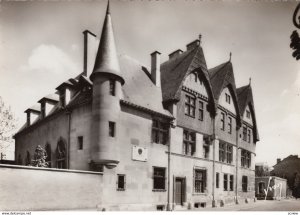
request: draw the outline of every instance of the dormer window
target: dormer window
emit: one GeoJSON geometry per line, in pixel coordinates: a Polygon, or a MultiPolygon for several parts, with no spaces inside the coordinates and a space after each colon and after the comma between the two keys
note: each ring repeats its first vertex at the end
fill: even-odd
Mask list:
{"type": "Polygon", "coordinates": [[[230,104],[231,102],[231,96],[229,94],[225,93],[225,98],[227,103],[230,104]]]}
{"type": "Polygon", "coordinates": [[[53,108],[58,102],[58,98],[57,94],[50,94],[52,95],[48,95],[44,97],[40,100],[39,99],[39,103],[41,104],[41,119],[45,118],[50,113],[53,108]]]}
{"type": "Polygon", "coordinates": [[[110,95],[115,96],[115,80],[111,80],[113,79],[109,80],[109,89],[110,95]]]}
{"type": "Polygon", "coordinates": [[[59,94],[59,99],[60,105],[61,107],[65,107],[69,103],[71,99],[74,95],[74,87],[72,83],[68,81],[63,83],[56,88],[58,90],[59,94]]]}

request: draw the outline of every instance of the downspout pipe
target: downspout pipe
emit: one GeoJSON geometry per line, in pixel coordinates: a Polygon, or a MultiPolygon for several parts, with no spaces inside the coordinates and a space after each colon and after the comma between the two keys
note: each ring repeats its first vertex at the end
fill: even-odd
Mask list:
{"type": "Polygon", "coordinates": [[[68,132],[67,147],[67,151],[66,155],[67,159],[67,169],[70,169],[70,145],[71,129],[71,117],[72,111],[68,109],[66,111],[68,123],[68,132]]]}
{"type": "Polygon", "coordinates": [[[215,114],[212,119],[213,125],[213,133],[212,135],[213,139],[212,137],[213,145],[213,174],[212,179],[213,177],[212,186],[212,207],[216,207],[215,194],[215,176],[216,178],[215,173],[215,147],[216,139],[215,122],[216,114],[215,114]]]}
{"type": "Polygon", "coordinates": [[[236,132],[236,170],[235,185],[236,185],[235,188],[235,203],[238,204],[239,204],[238,199],[238,161],[239,147],[239,143],[238,138],[239,140],[239,132],[240,130],[238,126],[237,125],[236,132]]]}

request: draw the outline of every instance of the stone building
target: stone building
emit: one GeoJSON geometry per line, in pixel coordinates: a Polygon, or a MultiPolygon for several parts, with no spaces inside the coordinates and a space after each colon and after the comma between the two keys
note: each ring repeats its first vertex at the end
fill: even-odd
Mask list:
{"type": "Polygon", "coordinates": [[[260,200],[265,200],[263,199],[272,200],[279,200],[287,197],[287,180],[279,177],[273,176],[261,176],[259,177],[255,177],[255,188],[256,186],[255,194],[256,198],[260,200]]]}
{"type": "Polygon", "coordinates": [[[94,43],[96,35],[88,31],[84,31],[84,71],[74,78],[69,79],[58,86],[56,94],[43,97],[39,100],[39,104],[26,110],[27,122],[15,136],[16,142],[16,158],[19,165],[29,164],[35,148],[39,144],[45,147],[51,168],[60,168],[99,171],[103,171],[103,195],[101,207],[116,210],[125,210],[146,209],[153,210],[219,206],[232,203],[240,203],[254,199],[255,191],[255,146],[259,138],[257,129],[251,84],[236,89],[233,67],[230,60],[211,69],[207,68],[200,38],[188,44],[185,51],[179,49],[170,54],[166,62],[160,63],[160,54],[157,50],[151,54],[151,69],[147,68],[128,56],[117,54],[110,11],[108,5],[97,54],[94,53],[94,43]]]}

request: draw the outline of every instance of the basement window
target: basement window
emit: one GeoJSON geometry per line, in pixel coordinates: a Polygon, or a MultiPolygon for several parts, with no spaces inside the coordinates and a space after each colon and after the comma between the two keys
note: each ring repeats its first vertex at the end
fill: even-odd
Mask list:
{"type": "Polygon", "coordinates": [[[163,205],[157,205],[156,207],[157,211],[164,211],[165,206],[163,205]]]}

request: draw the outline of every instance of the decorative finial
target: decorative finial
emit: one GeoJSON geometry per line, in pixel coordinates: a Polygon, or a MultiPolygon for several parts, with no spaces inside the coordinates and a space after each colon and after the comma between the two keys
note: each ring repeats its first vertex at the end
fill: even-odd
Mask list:
{"type": "Polygon", "coordinates": [[[230,52],[229,56],[230,54],[230,58],[229,60],[231,63],[232,52],[230,52]]]}
{"type": "Polygon", "coordinates": [[[110,1],[108,0],[107,7],[107,9],[106,14],[110,14],[110,1]]]}
{"type": "Polygon", "coordinates": [[[201,43],[202,35],[200,34],[199,33],[199,39],[201,45],[201,43]]]}
{"type": "Polygon", "coordinates": [[[249,86],[251,86],[251,76],[249,79],[249,86]]]}

